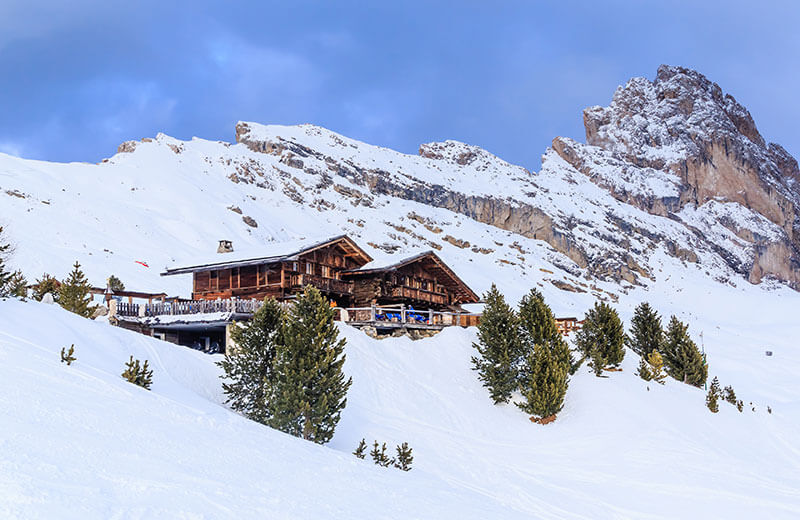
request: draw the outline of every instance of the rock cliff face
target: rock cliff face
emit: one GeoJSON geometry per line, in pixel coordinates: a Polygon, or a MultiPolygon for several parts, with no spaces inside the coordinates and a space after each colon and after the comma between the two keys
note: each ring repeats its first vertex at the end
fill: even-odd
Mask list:
{"type": "MultiPolygon", "coordinates": [[[[583,269],[596,278],[640,284],[655,276],[650,259],[658,249],[686,263],[703,264],[705,269],[720,264],[755,284],[768,276],[800,289],[800,201],[798,164],[781,146],[764,141],[747,109],[701,74],[684,68],[661,66],[654,81],[636,77],[617,89],[609,106],[585,109],[586,144],[558,136],[544,156],[542,170],[536,173],[508,163],[481,148],[454,141],[421,145],[418,158],[361,143],[314,126],[267,127],[253,123],[238,123],[236,140],[252,151],[269,156],[284,182],[284,191],[295,201],[303,200],[302,191],[330,187],[354,205],[378,207],[386,200],[401,199],[455,212],[485,224],[544,241],[571,261],[563,266],[576,272],[583,269]],[[303,172],[314,184],[304,184],[294,172],[303,172]]],[[[264,166],[241,164],[233,178],[248,181],[246,173],[264,166]]]]}
{"type": "MultiPolygon", "coordinates": [[[[636,77],[618,89],[609,107],[592,107],[583,111],[587,145],[556,137],[552,146],[564,160],[598,184],[607,188],[617,198],[651,213],[681,219],[681,212],[685,207],[702,208],[710,201],[734,204],[765,218],[782,230],[779,237],[742,224],[741,219],[722,219],[716,222],[751,244],[751,261],[735,265],[736,269],[756,284],[767,274],[797,286],[800,279],[798,261],[800,257],[800,191],[797,184],[800,173],[797,162],[779,145],[765,142],[748,111],[731,96],[698,72],[679,67],[661,66],[654,81],[636,77]],[[658,179],[673,183],[675,190],[628,190],[619,182],[622,177],[634,178],[642,184],[658,179]]],[[[695,229],[700,234],[707,232],[703,227],[695,229]]]]}

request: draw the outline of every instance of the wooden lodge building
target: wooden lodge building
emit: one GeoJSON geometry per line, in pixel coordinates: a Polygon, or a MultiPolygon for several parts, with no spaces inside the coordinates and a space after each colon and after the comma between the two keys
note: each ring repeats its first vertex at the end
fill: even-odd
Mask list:
{"type": "Polygon", "coordinates": [[[191,265],[167,268],[162,276],[192,274],[192,300],[141,304],[115,303],[112,313],[122,326],[172,342],[212,351],[224,351],[230,342],[229,327],[233,322],[247,320],[267,296],[286,302],[290,301],[309,284],[317,288],[341,311],[340,318],[356,326],[371,326],[384,331],[403,329],[439,329],[448,325],[476,325],[477,317],[464,311],[460,305],[479,302],[478,296],[432,251],[415,255],[397,262],[380,265],[347,235],[342,235],[318,242],[303,241],[268,245],[250,254],[234,252],[229,242],[221,241],[217,255],[191,265]]]}
{"type": "Polygon", "coordinates": [[[283,253],[269,256],[225,259],[230,253],[220,253],[220,260],[216,262],[168,269],[161,275],[193,274],[193,300],[211,300],[237,298],[262,300],[267,296],[283,301],[290,300],[307,285],[315,286],[338,307],[367,307],[373,305],[404,305],[419,310],[460,310],[460,304],[479,302],[478,296],[433,252],[425,252],[386,266],[371,266],[373,259],[348,236],[342,235],[327,240],[298,247],[289,245],[283,253]]]}

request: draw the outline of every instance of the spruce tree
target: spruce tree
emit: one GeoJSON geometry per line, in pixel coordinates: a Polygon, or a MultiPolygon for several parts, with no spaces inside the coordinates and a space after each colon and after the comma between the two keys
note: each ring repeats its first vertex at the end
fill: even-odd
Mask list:
{"type": "Polygon", "coordinates": [[[124,283],[117,277],[115,275],[111,275],[107,281],[108,287],[111,291],[116,292],[124,291],[125,287],[124,283]]]}
{"type": "Polygon", "coordinates": [[[707,377],[707,368],[702,355],[696,345],[688,335],[688,326],[672,315],[666,332],[663,353],[664,362],[668,374],[675,379],[691,385],[699,387],[705,384],[707,377]]]}
{"type": "Polygon", "coordinates": [[[735,406],[737,402],[737,397],[734,390],[732,386],[728,385],[723,389],[722,396],[725,401],[735,406]]]}
{"type": "Polygon", "coordinates": [[[664,365],[663,358],[658,350],[652,350],[648,356],[647,360],[651,377],[651,379],[663,385],[667,374],[664,371],[664,365]]]}
{"type": "Polygon", "coordinates": [[[218,364],[223,370],[222,378],[227,381],[222,386],[227,402],[231,408],[256,421],[267,424],[273,414],[270,408],[272,387],[274,382],[273,366],[277,345],[281,343],[284,313],[280,304],[273,298],[268,298],[244,326],[234,326],[231,331],[231,337],[235,345],[218,364]]]}
{"type": "Polygon", "coordinates": [[[137,358],[135,361],[131,354],[129,362],[126,363],[126,368],[121,375],[129,382],[137,385],[149,390],[152,383],[152,378],[153,372],[149,368],[147,359],[142,366],[137,358]]]}
{"type": "Polygon", "coordinates": [[[630,333],[625,337],[626,345],[639,355],[646,359],[652,351],[660,349],[663,342],[664,335],[660,315],[647,303],[645,302],[636,307],[631,323],[630,333]]]}
{"type": "Polygon", "coordinates": [[[591,358],[593,372],[600,377],[604,368],[610,365],[616,367],[621,363],[624,357],[624,332],[622,323],[616,311],[610,306],[605,303],[598,302],[589,310],[585,316],[583,325],[576,335],[576,344],[586,358],[591,358]]]}
{"type": "Polygon", "coordinates": [[[11,252],[11,247],[9,243],[5,242],[3,235],[3,227],[0,225],[0,297],[4,297],[10,294],[9,286],[12,276],[11,272],[7,270],[6,262],[11,252]]]}
{"type": "Polygon", "coordinates": [[[643,355],[642,356],[636,373],[639,377],[645,381],[649,381],[653,378],[652,374],[650,370],[650,365],[643,355]]]}
{"type": "Polygon", "coordinates": [[[545,303],[543,295],[536,289],[532,289],[529,293],[522,298],[518,313],[521,347],[522,351],[521,358],[523,362],[532,351],[534,345],[547,345],[551,350],[560,363],[566,364],[571,375],[578,368],[567,343],[558,329],[554,315],[550,307],[545,303]]]}
{"type": "Polygon", "coordinates": [[[293,435],[322,444],[330,441],[346,403],[346,394],[352,383],[352,378],[346,378],[342,370],[345,359],[344,350],[345,340],[339,338],[339,332],[334,320],[334,310],[314,286],[306,286],[304,292],[298,296],[288,314],[282,335],[283,339],[276,347],[272,393],[272,416],[268,422],[270,426],[293,435]]]}
{"type": "Polygon", "coordinates": [[[404,442],[400,445],[396,446],[397,457],[394,460],[395,467],[404,471],[410,471],[412,463],[413,463],[412,448],[410,448],[407,442],[404,442]]]}
{"type": "Polygon", "coordinates": [[[478,328],[478,342],[472,345],[478,352],[478,356],[472,356],[473,369],[478,372],[478,378],[489,391],[490,397],[495,404],[508,402],[512,393],[517,387],[518,367],[522,352],[522,346],[519,335],[518,325],[519,321],[515,312],[507,303],[497,287],[493,284],[490,290],[484,295],[485,307],[478,328]]]}
{"type": "Polygon", "coordinates": [[[80,264],[76,261],[72,270],[68,276],[60,285],[58,303],[66,310],[87,318],[91,317],[95,309],[91,302],[91,297],[89,292],[90,286],[84,274],[80,268],[80,264]]]}
{"type": "Polygon", "coordinates": [[[386,452],[387,447],[385,442],[380,446],[377,441],[374,441],[373,449],[369,452],[375,464],[383,467],[387,467],[393,463],[393,460],[389,458],[386,452]]]}
{"type": "Polygon", "coordinates": [[[562,410],[568,384],[568,378],[569,364],[557,357],[557,352],[547,345],[535,345],[533,351],[529,355],[522,372],[520,391],[525,399],[524,403],[516,404],[526,413],[541,418],[553,416],[562,410]]]}
{"type": "Polygon", "coordinates": [[[367,446],[363,437],[356,449],[353,453],[357,458],[361,459],[365,459],[366,453],[366,448],[367,446]]]}
{"type": "Polygon", "coordinates": [[[18,270],[10,274],[12,275],[6,285],[7,295],[24,299],[27,295],[27,287],[28,283],[25,277],[21,271],[18,270]]]}
{"type": "Polygon", "coordinates": [[[69,367],[75,360],[76,362],[76,358],[74,355],[74,344],[72,344],[68,350],[64,347],[62,347],[61,352],[61,363],[66,363],[69,367]]]}
{"type": "Polygon", "coordinates": [[[55,278],[46,273],[44,273],[40,279],[36,280],[34,286],[33,284],[32,298],[37,301],[42,301],[45,294],[51,294],[57,303],[59,299],[59,290],[61,283],[55,278]]]}
{"type": "Polygon", "coordinates": [[[534,289],[521,300],[519,310],[520,338],[525,355],[520,370],[519,389],[525,399],[524,403],[516,404],[525,412],[540,418],[552,416],[562,409],[568,385],[568,375],[574,362],[568,346],[558,329],[552,312],[539,291],[534,289]]]}
{"type": "Polygon", "coordinates": [[[706,405],[712,413],[717,413],[719,410],[719,406],[718,401],[721,396],[721,392],[719,382],[717,377],[714,377],[708,391],[706,398],[706,405]]]}

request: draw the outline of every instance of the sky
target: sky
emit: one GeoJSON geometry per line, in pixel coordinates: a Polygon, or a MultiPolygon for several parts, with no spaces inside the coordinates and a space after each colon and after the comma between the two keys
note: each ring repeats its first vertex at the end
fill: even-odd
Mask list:
{"type": "Polygon", "coordinates": [[[513,163],[538,170],[541,155],[556,135],[584,140],[582,110],[591,105],[608,105],[617,86],[638,75],[653,79],[660,64],[681,65],[701,71],[749,109],[765,139],[779,143],[798,158],[800,152],[800,105],[797,94],[800,77],[800,2],[678,1],[434,1],[407,2],[239,1],[69,1],[3,0],[0,4],[0,151],[32,159],[96,162],[115,153],[119,143],[163,133],[182,139],[197,137],[232,142],[237,120],[279,124],[313,123],[362,141],[416,154],[420,143],[453,139],[480,146],[513,163]]]}

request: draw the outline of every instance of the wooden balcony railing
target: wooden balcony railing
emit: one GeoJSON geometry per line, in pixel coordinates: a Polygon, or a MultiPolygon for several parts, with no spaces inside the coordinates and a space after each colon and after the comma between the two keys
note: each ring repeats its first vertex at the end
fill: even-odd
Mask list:
{"type": "Polygon", "coordinates": [[[293,274],[290,278],[290,285],[293,287],[302,287],[306,285],[311,285],[324,292],[335,293],[345,295],[351,295],[353,292],[353,282],[339,280],[321,277],[321,276],[305,274],[293,274]]]}

